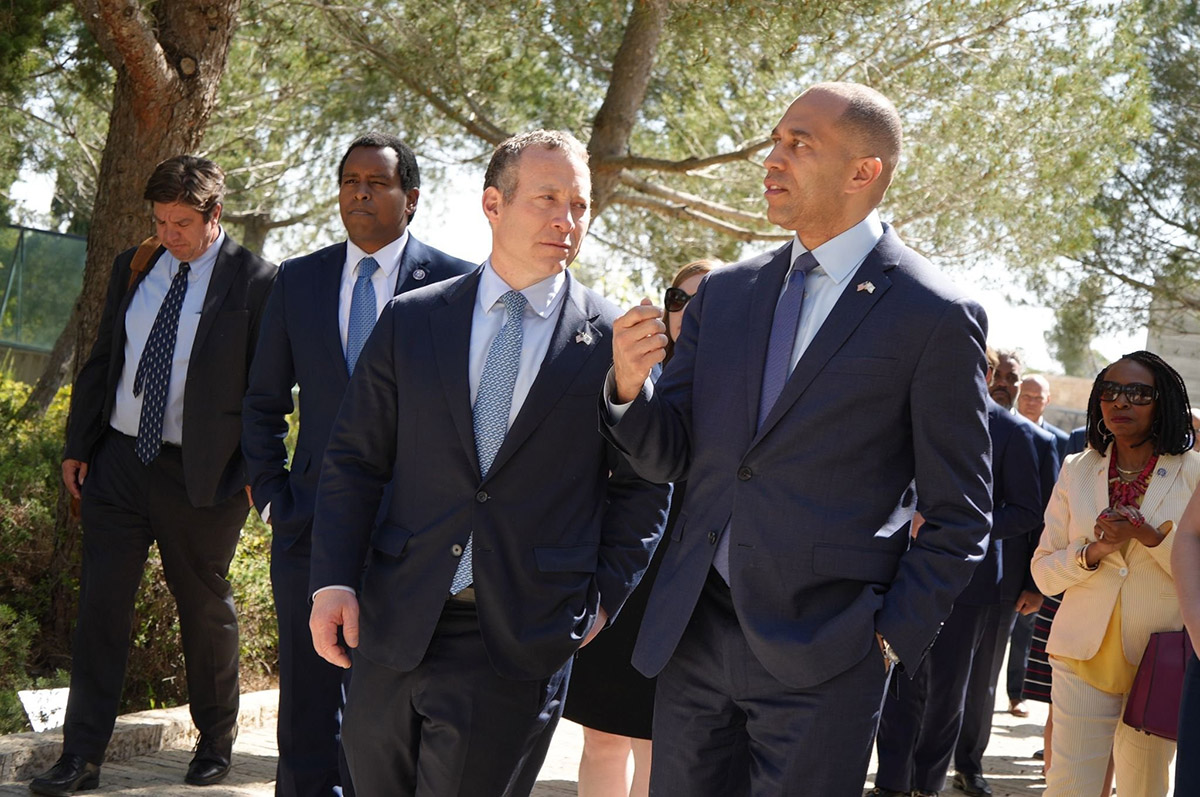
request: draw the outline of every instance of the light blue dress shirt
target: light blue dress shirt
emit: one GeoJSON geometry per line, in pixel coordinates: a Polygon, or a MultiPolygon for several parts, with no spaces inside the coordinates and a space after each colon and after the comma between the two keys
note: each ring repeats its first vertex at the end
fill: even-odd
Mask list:
{"type": "MultiPolygon", "coordinates": [[[[153,324],[181,262],[165,250],[135,290],[124,317],[125,330],[124,363],[118,383],[110,425],[119,432],[132,437],[137,437],[142,403],[141,396],[134,396],[132,390],[138,365],[153,324]]],[[[197,259],[190,262],[186,291],[180,313],[163,420],[163,439],[166,444],[181,445],[183,436],[184,393],[191,353],[215,263],[226,236],[222,228],[215,242],[197,259]]]]}

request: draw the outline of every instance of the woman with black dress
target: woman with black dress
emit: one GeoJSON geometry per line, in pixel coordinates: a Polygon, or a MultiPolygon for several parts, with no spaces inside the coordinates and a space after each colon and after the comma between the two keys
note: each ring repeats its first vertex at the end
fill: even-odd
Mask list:
{"type": "MultiPolygon", "coordinates": [[[[670,532],[683,499],[684,483],[675,484],[667,528],[644,577],[622,609],[617,621],[576,654],[563,717],[584,726],[584,742],[579,771],[578,788],[579,797],[645,797],[648,793],[651,758],[651,737],[655,681],[638,673],[629,662],[654,580],[670,537],[670,532]]],[[[665,321],[669,340],[665,353],[668,362],[681,327],[683,310],[706,274],[721,263],[711,260],[699,260],[681,267],[664,296],[665,321]]]]}

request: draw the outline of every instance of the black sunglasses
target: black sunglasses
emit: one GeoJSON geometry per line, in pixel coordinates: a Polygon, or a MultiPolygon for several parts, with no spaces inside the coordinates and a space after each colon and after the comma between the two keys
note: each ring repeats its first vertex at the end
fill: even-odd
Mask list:
{"type": "Polygon", "coordinates": [[[664,307],[669,312],[678,312],[683,310],[694,294],[690,294],[677,287],[668,287],[664,294],[664,307]]]}
{"type": "Polygon", "coordinates": [[[1123,385],[1110,381],[1104,381],[1099,384],[1099,399],[1103,402],[1114,402],[1122,395],[1126,396],[1130,404],[1141,406],[1147,405],[1158,398],[1158,391],[1155,387],[1141,383],[1134,383],[1123,385]]]}

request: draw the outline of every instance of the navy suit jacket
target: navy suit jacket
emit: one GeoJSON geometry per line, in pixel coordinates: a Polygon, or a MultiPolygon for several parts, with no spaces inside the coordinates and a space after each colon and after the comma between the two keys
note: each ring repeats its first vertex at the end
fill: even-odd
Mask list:
{"type": "Polygon", "coordinates": [[[887,228],[801,358],[760,430],[755,427],[765,356],[775,306],[790,260],[791,245],[710,273],[686,311],[675,353],[649,399],[643,391],[614,427],[601,415],[610,436],[643,476],[654,481],[688,480],[688,491],[654,587],[632,661],[645,675],[657,674],[671,656],[691,616],[708,573],[721,529],[730,522],[730,587],[741,628],[754,655],[781,682],[800,689],[824,682],[878,651],[874,634],[880,631],[910,668],[920,661],[984,551],[990,523],[991,485],[985,403],[985,313],[887,228]],[[910,549],[910,521],[918,507],[927,521],[910,549]]]}
{"type": "MultiPolygon", "coordinates": [[[[270,503],[273,536],[287,549],[310,536],[320,466],[330,432],[349,380],[338,322],[339,293],[346,254],[345,241],[284,263],[267,304],[253,369],[243,404],[243,446],[255,505],[260,511],[270,503]],[[292,388],[299,384],[302,407],[302,419],[290,470],[287,466],[285,440],[288,430],[286,416],[293,411],[292,388]]],[[[395,286],[397,295],[422,286],[471,272],[476,266],[421,243],[410,235],[400,261],[401,274],[408,275],[395,286]]]]}
{"type": "MultiPolygon", "coordinates": [[[[263,310],[278,268],[239,245],[227,234],[215,261],[190,356],[184,396],[182,455],[187,494],[192,506],[212,506],[226,500],[248,484],[240,445],[242,398],[245,392],[263,310]]],[[[128,287],[135,247],[124,252],[115,258],[97,338],[87,361],[75,380],[64,457],[89,462],[99,441],[109,426],[119,380],[124,366],[125,315],[137,287],[166,251],[161,247],[153,254],[150,267],[139,274],[133,287],[128,287]]]]}
{"type": "Polygon", "coordinates": [[[1076,428],[1070,432],[1065,450],[1066,454],[1063,458],[1065,461],[1065,456],[1080,452],[1086,449],[1088,445],[1087,438],[1087,431],[1086,426],[1076,428]]]}
{"type": "Polygon", "coordinates": [[[1031,579],[1029,568],[1036,537],[1041,531],[1045,507],[1057,472],[1057,455],[1054,438],[1021,416],[1013,414],[988,397],[989,431],[992,445],[993,525],[987,553],[956,602],[968,605],[989,605],[1014,602],[1031,579]],[[1047,477],[1051,480],[1048,486],[1043,483],[1047,477]]]}
{"type": "Polygon", "coordinates": [[[1067,450],[1070,437],[1069,433],[1047,422],[1043,421],[1041,428],[1055,438],[1056,445],[1059,463],[1063,461],[1067,455],[1067,450]]]}
{"type": "Polygon", "coordinates": [[[329,441],[321,475],[314,526],[311,588],[358,584],[361,571],[359,656],[404,672],[421,663],[446,602],[461,550],[473,534],[473,571],[480,631],[494,669],[503,677],[524,680],[546,678],[565,664],[595,621],[599,604],[614,618],[646,567],[665,522],[670,488],[641,480],[597,432],[595,409],[611,359],[611,328],[617,309],[568,275],[567,291],[545,360],[485,478],[481,478],[474,439],[468,370],[470,338],[480,272],[399,296],[385,309],[358,362],[329,441]],[[381,525],[374,522],[387,483],[392,482],[381,525]]]}

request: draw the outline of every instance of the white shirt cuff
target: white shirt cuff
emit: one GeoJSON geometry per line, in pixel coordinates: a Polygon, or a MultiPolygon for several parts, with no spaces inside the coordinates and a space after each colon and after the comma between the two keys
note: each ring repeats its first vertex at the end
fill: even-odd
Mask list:
{"type": "Polygon", "coordinates": [[[322,592],[333,590],[345,591],[355,595],[357,594],[356,590],[348,586],[340,585],[330,585],[318,589],[313,593],[313,597],[322,592]]]}
{"type": "MultiPolygon", "coordinates": [[[[605,403],[610,425],[615,425],[620,422],[628,408],[632,405],[633,401],[620,404],[614,403],[612,399],[616,389],[614,370],[610,367],[605,381],[604,390],[605,403]]],[[[653,395],[653,382],[648,377],[641,389],[649,400],[653,395]]]]}
{"type": "Polygon", "coordinates": [[[271,505],[269,501],[263,508],[260,514],[261,519],[265,523],[270,523],[271,505]]]}

